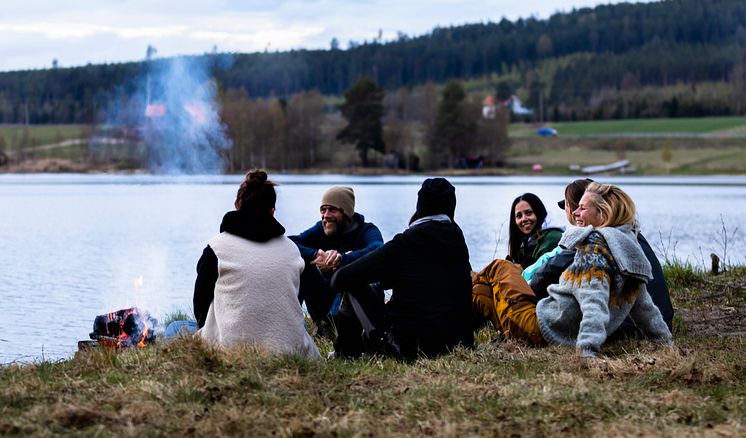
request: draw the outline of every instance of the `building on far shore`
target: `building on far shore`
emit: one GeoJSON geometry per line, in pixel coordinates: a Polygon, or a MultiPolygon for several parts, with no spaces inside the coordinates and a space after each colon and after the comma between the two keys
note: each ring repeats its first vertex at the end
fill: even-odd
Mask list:
{"type": "Polygon", "coordinates": [[[534,112],[530,109],[524,107],[522,102],[518,96],[512,95],[508,98],[499,102],[496,96],[490,95],[483,100],[483,105],[482,114],[483,118],[491,119],[495,118],[497,105],[499,104],[508,109],[513,114],[519,116],[531,116],[534,112]]]}

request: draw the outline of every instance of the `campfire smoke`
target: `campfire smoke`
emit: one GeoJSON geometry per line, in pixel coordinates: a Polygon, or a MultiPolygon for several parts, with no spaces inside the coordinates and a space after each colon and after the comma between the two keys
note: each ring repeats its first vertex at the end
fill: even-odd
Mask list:
{"type": "Polygon", "coordinates": [[[216,98],[216,91],[214,82],[210,80],[206,63],[204,58],[180,58],[148,63],[146,99],[143,123],[140,128],[148,151],[149,166],[158,173],[186,173],[191,174],[222,172],[221,152],[229,148],[231,144],[225,133],[225,129],[220,119],[216,98]]]}
{"type": "Polygon", "coordinates": [[[111,150],[114,143],[125,145],[117,148],[118,154],[131,153],[132,157],[155,173],[164,174],[212,174],[222,172],[224,165],[223,155],[232,145],[221,120],[216,86],[209,69],[220,68],[222,63],[212,62],[210,57],[178,57],[168,59],[148,59],[142,66],[142,71],[131,83],[123,84],[111,99],[109,107],[99,116],[102,122],[100,133],[93,136],[89,149],[94,156],[100,156],[105,159],[115,152],[104,152],[111,150]]]}

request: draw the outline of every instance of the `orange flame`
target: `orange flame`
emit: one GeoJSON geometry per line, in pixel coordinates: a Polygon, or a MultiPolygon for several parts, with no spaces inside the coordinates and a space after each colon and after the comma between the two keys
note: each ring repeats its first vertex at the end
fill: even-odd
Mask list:
{"type": "Polygon", "coordinates": [[[110,312],[106,315],[108,319],[107,323],[114,322],[119,325],[117,330],[112,331],[120,334],[116,335],[112,334],[109,336],[98,336],[97,339],[100,345],[110,348],[121,348],[130,347],[145,348],[151,329],[148,315],[142,315],[137,308],[130,308],[123,311],[114,312],[110,312]],[[137,318],[138,325],[142,324],[142,331],[135,340],[125,332],[125,323],[130,317],[137,318]]]}

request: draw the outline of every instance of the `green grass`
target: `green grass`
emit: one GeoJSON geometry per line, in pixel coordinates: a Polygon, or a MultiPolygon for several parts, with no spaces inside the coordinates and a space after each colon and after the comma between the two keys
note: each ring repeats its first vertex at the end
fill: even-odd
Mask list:
{"type": "MultiPolygon", "coordinates": [[[[542,125],[557,129],[559,136],[627,135],[632,134],[709,134],[713,135],[726,133],[735,134],[746,132],[746,117],[740,116],[726,117],[687,118],[614,120],[546,123],[542,125]]],[[[511,136],[527,136],[536,135],[537,126],[526,124],[512,124],[509,132],[511,136]]]]}
{"type": "Polygon", "coordinates": [[[6,151],[16,151],[24,136],[24,130],[27,130],[28,142],[28,146],[31,147],[51,144],[72,139],[88,138],[90,135],[90,127],[86,125],[30,125],[27,127],[23,125],[6,125],[4,124],[0,126],[0,135],[3,139],[6,151]]]}
{"type": "Polygon", "coordinates": [[[566,138],[517,139],[509,151],[508,162],[514,167],[529,169],[533,163],[542,163],[545,173],[556,174],[570,173],[568,167],[575,164],[585,166],[611,163],[626,158],[639,174],[746,174],[746,139],[742,140],[730,139],[726,142],[712,139],[703,139],[696,141],[684,141],[661,139],[657,141],[632,139],[615,139],[574,141],[566,138]],[[663,148],[666,141],[671,143],[671,160],[667,163],[663,158],[663,148]]]}
{"type": "Polygon", "coordinates": [[[687,261],[674,260],[663,264],[662,267],[665,278],[670,288],[680,290],[686,287],[687,285],[698,284],[705,280],[705,274],[702,268],[698,267],[687,261]]]}
{"type": "Polygon", "coordinates": [[[162,321],[159,322],[160,325],[165,328],[172,322],[179,320],[194,320],[192,312],[187,311],[180,309],[169,312],[165,315],[162,321]]]}

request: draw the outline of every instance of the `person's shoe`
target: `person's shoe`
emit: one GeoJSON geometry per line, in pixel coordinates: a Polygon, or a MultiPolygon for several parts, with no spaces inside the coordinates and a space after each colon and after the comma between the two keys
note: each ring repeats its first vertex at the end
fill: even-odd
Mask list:
{"type": "Polygon", "coordinates": [[[327,339],[333,342],[336,338],[335,328],[333,326],[328,320],[325,319],[318,322],[316,326],[316,336],[322,337],[327,339]]]}
{"type": "Polygon", "coordinates": [[[395,340],[392,334],[386,331],[381,331],[377,330],[369,334],[370,342],[374,349],[374,351],[385,356],[397,358],[402,358],[401,350],[398,344],[395,340]]]}

